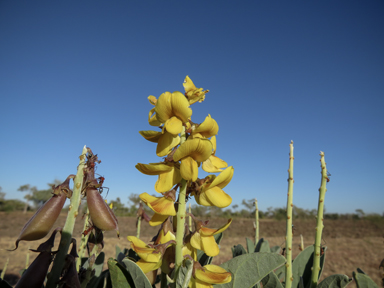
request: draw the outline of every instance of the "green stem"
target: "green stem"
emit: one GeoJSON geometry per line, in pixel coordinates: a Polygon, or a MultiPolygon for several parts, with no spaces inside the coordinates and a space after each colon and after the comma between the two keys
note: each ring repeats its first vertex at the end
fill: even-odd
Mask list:
{"type": "MultiPolygon", "coordinates": [[[[80,247],[78,253],[79,256],[76,261],[76,267],[78,272],[79,272],[81,265],[81,260],[84,256],[86,249],[87,242],[89,237],[90,233],[87,233],[87,235],[82,234],[80,243],[80,247]]],[[[89,210],[87,207],[86,211],[83,229],[83,231],[86,231],[89,226],[89,210]]]]}
{"type": "Polygon", "coordinates": [[[54,260],[53,264],[52,269],[48,278],[46,288],[54,288],[59,280],[60,276],[65,260],[71,241],[76,218],[78,215],[78,210],[81,198],[81,192],[83,181],[85,161],[87,150],[85,145],[82,152],[80,158],[80,162],[78,167],[76,176],[74,180],[74,185],[72,197],[71,196],[69,209],[65,225],[64,225],[58,251],[54,260]]]}
{"type": "Polygon", "coordinates": [[[258,203],[256,197],[255,200],[255,246],[256,246],[259,240],[259,216],[258,203]]]}
{"type": "Polygon", "coordinates": [[[324,152],[320,152],[321,160],[320,158],[322,172],[321,186],[319,190],[319,194],[318,209],[317,218],[316,235],[314,247],[314,253],[312,271],[311,284],[310,288],[317,287],[318,278],[321,269],[320,265],[322,231],[324,226],[323,223],[324,201],[326,190],[327,192],[326,186],[328,179],[326,165],[324,157],[324,152]]]}
{"type": "Polygon", "coordinates": [[[5,263],[2,271],[0,277],[2,279],[4,279],[5,273],[6,272],[9,261],[9,259],[8,257],[5,263]]]}
{"type": "MultiPolygon", "coordinates": [[[[176,249],[175,247],[176,253],[175,260],[176,276],[178,271],[182,264],[183,259],[182,250],[184,237],[186,212],[186,194],[187,182],[185,179],[181,179],[178,201],[177,221],[176,236],[176,249]]],[[[183,129],[181,135],[180,145],[184,143],[186,140],[185,128],[183,125],[183,129]]]]}
{"type": "Polygon", "coordinates": [[[285,288],[291,288],[293,279],[292,272],[292,218],[293,196],[293,182],[294,184],[293,175],[293,165],[294,161],[293,150],[293,142],[292,140],[290,146],[289,168],[288,189],[287,206],[287,210],[286,243],[286,259],[287,259],[285,271],[285,288]]]}
{"type": "MultiPolygon", "coordinates": [[[[189,216],[189,230],[192,231],[192,216],[189,216]]],[[[191,203],[189,203],[189,215],[191,215],[191,203]]]]}

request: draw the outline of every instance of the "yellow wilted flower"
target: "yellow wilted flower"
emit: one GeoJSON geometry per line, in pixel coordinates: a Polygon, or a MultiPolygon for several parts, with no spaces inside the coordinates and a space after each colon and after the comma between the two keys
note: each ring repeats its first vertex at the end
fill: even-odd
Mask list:
{"type": "Polygon", "coordinates": [[[215,175],[210,175],[206,177],[206,182],[202,185],[201,190],[195,193],[195,199],[198,204],[205,206],[214,206],[222,208],[229,206],[232,202],[232,198],[222,190],[231,180],[233,176],[234,170],[233,166],[229,166],[216,177],[215,175]]]}
{"type": "Polygon", "coordinates": [[[196,231],[192,235],[190,239],[190,245],[196,249],[204,251],[206,255],[211,256],[215,256],[219,254],[219,248],[213,236],[227,229],[231,223],[233,219],[229,219],[227,223],[220,228],[215,229],[205,227],[203,226],[207,225],[208,221],[203,221],[199,220],[195,221],[196,227],[196,231]]]}
{"type": "Polygon", "coordinates": [[[176,211],[174,205],[175,200],[176,202],[175,196],[176,190],[172,190],[165,193],[163,197],[158,197],[152,196],[147,193],[142,193],[139,197],[148,207],[152,209],[155,213],[149,222],[150,226],[156,226],[161,224],[170,216],[176,216],[176,211]]]}
{"type": "Polygon", "coordinates": [[[147,273],[150,271],[156,270],[160,267],[162,263],[162,259],[166,249],[168,246],[175,243],[175,241],[170,241],[164,244],[160,244],[153,247],[146,245],[143,241],[138,238],[134,236],[128,236],[127,238],[131,245],[131,248],[139,255],[141,259],[135,263],[142,269],[143,273],[147,273]]]}
{"type": "Polygon", "coordinates": [[[188,287],[191,288],[213,288],[212,284],[220,284],[229,283],[232,279],[232,274],[219,266],[211,264],[206,265],[202,267],[198,261],[194,261],[193,271],[192,275],[191,280],[188,287]]]}
{"type": "Polygon", "coordinates": [[[188,98],[189,104],[192,104],[196,102],[203,102],[205,98],[205,94],[209,92],[209,90],[207,90],[203,91],[203,88],[197,88],[189,77],[190,76],[186,76],[186,77],[183,84],[185,91],[185,96],[188,98]]]}

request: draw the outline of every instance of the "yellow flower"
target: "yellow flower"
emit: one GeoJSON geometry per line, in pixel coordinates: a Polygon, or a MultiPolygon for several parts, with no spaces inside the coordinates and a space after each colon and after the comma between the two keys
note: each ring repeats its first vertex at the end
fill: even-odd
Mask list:
{"type": "Polygon", "coordinates": [[[212,143],[208,139],[202,138],[196,138],[192,139],[189,139],[182,144],[180,146],[176,151],[173,156],[173,160],[177,161],[181,160],[180,172],[183,179],[188,180],[196,181],[198,174],[198,166],[197,162],[202,162],[208,159],[212,152],[212,143]]]}
{"type": "Polygon", "coordinates": [[[164,194],[164,197],[156,197],[152,196],[147,193],[142,193],[139,197],[148,207],[152,209],[155,213],[149,222],[150,226],[156,226],[161,224],[170,216],[176,216],[176,211],[174,205],[175,200],[176,202],[175,196],[176,190],[172,190],[164,194]]]}
{"type": "Polygon", "coordinates": [[[185,96],[181,93],[177,91],[172,93],[168,92],[162,93],[156,103],[155,109],[157,121],[164,123],[164,128],[170,133],[174,135],[181,133],[182,129],[182,124],[188,122],[188,118],[192,116],[192,111],[189,107],[189,103],[185,96]]]}
{"type": "Polygon", "coordinates": [[[189,284],[189,288],[213,288],[212,284],[220,284],[229,283],[232,278],[231,273],[227,271],[219,266],[211,264],[205,265],[203,268],[198,262],[194,262],[193,272],[193,276],[189,284]]]}
{"type": "Polygon", "coordinates": [[[160,267],[162,263],[162,259],[163,255],[162,252],[164,253],[161,249],[157,249],[149,246],[144,243],[143,241],[138,238],[134,236],[128,236],[127,238],[131,243],[131,248],[139,255],[141,259],[135,263],[144,271],[142,272],[147,273],[150,271],[156,270],[160,267]]]}
{"type": "Polygon", "coordinates": [[[190,242],[191,246],[197,249],[204,251],[206,255],[211,256],[215,256],[219,254],[219,248],[213,236],[227,229],[231,223],[233,219],[229,219],[227,224],[226,224],[220,228],[215,229],[204,227],[208,221],[202,222],[204,221],[195,221],[196,227],[196,231],[191,235],[190,242]]]}
{"type": "Polygon", "coordinates": [[[146,164],[138,163],[135,167],[142,173],[148,175],[158,175],[159,177],[155,185],[155,190],[160,193],[166,192],[170,190],[175,185],[181,181],[181,177],[179,168],[173,163],[156,163],[146,164]]]}
{"type": "Polygon", "coordinates": [[[208,116],[206,118],[200,125],[193,129],[192,134],[198,133],[202,135],[203,137],[208,138],[209,138],[217,134],[219,129],[217,122],[213,119],[212,119],[210,114],[208,114],[208,116]]]}
{"type": "Polygon", "coordinates": [[[168,219],[162,223],[161,229],[160,229],[158,233],[152,240],[153,242],[154,240],[154,245],[163,244],[164,244],[172,240],[176,240],[176,238],[173,229],[173,225],[171,221],[172,216],[168,216],[168,219]]]}
{"type": "Polygon", "coordinates": [[[226,162],[219,158],[215,156],[216,148],[216,136],[212,136],[210,140],[213,146],[213,152],[211,156],[205,161],[204,161],[202,165],[202,169],[206,172],[211,173],[215,173],[220,172],[223,170],[220,168],[224,168],[228,167],[228,164],[226,162]]]}
{"type": "Polygon", "coordinates": [[[171,134],[166,131],[164,131],[164,133],[157,131],[147,130],[145,131],[139,131],[140,134],[147,140],[151,142],[158,143],[156,152],[157,156],[162,157],[168,155],[174,147],[178,145],[180,142],[180,138],[179,136],[175,136],[171,134]]]}
{"type": "Polygon", "coordinates": [[[222,208],[229,206],[232,202],[232,198],[222,190],[231,180],[233,176],[234,170],[233,166],[229,166],[216,177],[215,175],[210,175],[206,177],[207,181],[203,184],[201,190],[195,193],[195,199],[198,204],[205,206],[214,206],[222,208]]]}
{"type": "Polygon", "coordinates": [[[203,102],[205,98],[205,94],[209,92],[209,90],[207,90],[203,91],[203,88],[197,88],[189,77],[190,76],[186,76],[186,77],[183,84],[185,91],[185,95],[188,99],[189,103],[192,104],[196,102],[203,102]]]}

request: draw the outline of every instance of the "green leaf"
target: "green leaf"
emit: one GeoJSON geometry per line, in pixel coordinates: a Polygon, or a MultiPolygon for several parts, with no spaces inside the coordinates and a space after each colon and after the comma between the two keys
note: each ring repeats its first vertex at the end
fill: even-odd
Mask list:
{"type": "Polygon", "coordinates": [[[134,287],[147,288],[151,288],[152,286],[148,279],[144,273],[138,265],[134,262],[126,258],[122,261],[125,266],[125,267],[131,278],[134,283],[134,287]]]}
{"type": "Polygon", "coordinates": [[[232,281],[225,284],[215,285],[215,287],[228,288],[242,287],[243,288],[252,287],[262,280],[266,276],[274,270],[285,263],[285,258],[281,255],[263,252],[253,253],[249,254],[241,255],[230,260],[220,265],[223,268],[232,273],[232,281]]]}
{"type": "Polygon", "coordinates": [[[115,260],[111,258],[107,261],[108,265],[108,266],[113,287],[126,288],[134,288],[135,286],[130,275],[123,265],[122,265],[115,260]]]}
{"type": "MultiPolygon", "coordinates": [[[[292,287],[298,287],[301,276],[303,279],[304,287],[307,287],[309,282],[311,281],[312,270],[313,262],[314,246],[312,245],[304,249],[294,260],[292,264],[292,274],[293,278],[292,287]]],[[[320,279],[323,268],[325,257],[325,253],[326,247],[324,247],[324,254],[320,258],[320,268],[319,277],[320,279]]]]}
{"type": "Polygon", "coordinates": [[[334,274],[336,275],[332,275],[324,279],[318,286],[318,288],[342,288],[347,286],[352,280],[351,278],[350,278],[346,275],[338,274],[334,274]]]}
{"type": "MultiPolygon", "coordinates": [[[[202,266],[204,266],[211,263],[213,259],[213,257],[207,255],[201,250],[197,250],[197,259],[202,266]]],[[[214,236],[215,240],[218,245],[219,245],[223,237],[223,233],[219,233],[215,235],[214,236]]]]}
{"type": "Polygon", "coordinates": [[[274,272],[270,272],[267,276],[262,279],[261,283],[263,284],[263,288],[283,288],[283,286],[280,282],[279,278],[277,276],[274,272]]]}
{"type": "Polygon", "coordinates": [[[367,275],[366,274],[353,272],[353,274],[352,274],[358,288],[378,288],[377,284],[367,275]]]}
{"type": "Polygon", "coordinates": [[[257,252],[271,252],[269,245],[269,242],[268,241],[263,239],[262,237],[257,244],[254,251],[257,252]]]}
{"type": "Polygon", "coordinates": [[[271,253],[275,253],[280,254],[281,250],[281,247],[277,245],[270,248],[271,253]]]}
{"type": "Polygon", "coordinates": [[[237,244],[239,245],[232,247],[232,251],[233,257],[234,258],[241,255],[247,254],[247,252],[241,244],[237,244]]]}
{"type": "Polygon", "coordinates": [[[193,266],[193,262],[188,259],[187,258],[185,262],[185,266],[180,267],[178,274],[176,277],[176,288],[187,288],[189,284],[190,280],[192,276],[193,266]]]}
{"type": "Polygon", "coordinates": [[[255,244],[251,239],[247,238],[246,239],[247,249],[248,253],[253,253],[255,248],[255,244]]]}
{"type": "Polygon", "coordinates": [[[118,259],[118,256],[121,252],[122,254],[122,251],[118,245],[115,246],[115,252],[116,250],[115,254],[115,256],[116,254],[115,259],[118,259]]]}

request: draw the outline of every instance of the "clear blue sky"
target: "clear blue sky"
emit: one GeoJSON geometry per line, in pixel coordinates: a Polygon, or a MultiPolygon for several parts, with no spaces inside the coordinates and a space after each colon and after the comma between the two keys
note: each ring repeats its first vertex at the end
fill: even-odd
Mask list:
{"type": "Polygon", "coordinates": [[[204,103],[193,105],[192,121],[202,122],[209,112],[219,125],[217,155],[235,168],[234,178],[224,190],[233,197],[233,204],[240,204],[242,200],[257,197],[260,209],[286,206],[289,143],[293,139],[295,148],[294,191],[294,204],[305,209],[316,209],[320,182],[320,151],[324,151],[331,178],[325,200],[327,212],[348,213],[362,208],[365,212],[383,213],[384,193],[383,187],[384,171],[384,1],[114,1],[19,1],[0,1],[0,93],[1,97],[0,130],[0,182],[7,199],[23,197],[17,190],[20,185],[30,184],[44,190],[56,178],[64,180],[68,174],[75,173],[83,145],[90,146],[102,161],[97,172],[106,177],[105,186],[110,188],[108,199],[119,197],[126,203],[130,193],[154,192],[155,176],[145,176],[134,168],[137,163],[157,162],[162,159],[155,155],[155,144],[146,141],[139,135],[138,130],[152,130],[146,121],[151,107],[147,99],[149,95],[157,96],[166,91],[183,91],[182,81],[188,74],[198,87],[210,90],[204,103]]]}

